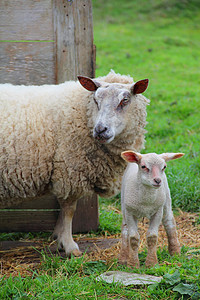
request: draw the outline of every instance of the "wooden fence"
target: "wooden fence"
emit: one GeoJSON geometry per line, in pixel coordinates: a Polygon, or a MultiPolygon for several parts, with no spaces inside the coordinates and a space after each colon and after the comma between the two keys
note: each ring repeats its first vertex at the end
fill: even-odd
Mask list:
{"type": "MultiPolygon", "coordinates": [[[[61,83],[67,80],[76,80],[78,74],[85,75],[91,77],[95,77],[95,49],[93,42],[92,5],[90,0],[19,0],[15,1],[11,0],[1,0],[0,9],[0,82],[5,83],[22,84],[26,85],[35,84],[39,85],[61,83]]],[[[39,197],[27,203],[23,203],[19,206],[0,210],[0,232],[17,231],[49,231],[53,229],[55,225],[59,211],[59,205],[55,197],[48,195],[44,197],[39,197]]],[[[95,194],[91,198],[79,200],[73,222],[73,232],[85,232],[98,229],[98,200],[95,194]]]]}

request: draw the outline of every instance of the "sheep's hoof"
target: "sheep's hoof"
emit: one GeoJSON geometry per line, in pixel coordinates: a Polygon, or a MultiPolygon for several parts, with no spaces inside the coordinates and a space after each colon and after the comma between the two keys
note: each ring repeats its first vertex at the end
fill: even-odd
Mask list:
{"type": "Polygon", "coordinates": [[[51,241],[56,241],[58,239],[58,235],[56,234],[52,234],[51,237],[51,241]]]}
{"type": "Polygon", "coordinates": [[[58,244],[58,250],[62,252],[63,250],[64,252],[64,247],[62,242],[58,244]]]}
{"type": "Polygon", "coordinates": [[[80,250],[76,249],[75,248],[72,252],[72,254],[76,257],[78,257],[82,255],[82,252],[80,250]]]}

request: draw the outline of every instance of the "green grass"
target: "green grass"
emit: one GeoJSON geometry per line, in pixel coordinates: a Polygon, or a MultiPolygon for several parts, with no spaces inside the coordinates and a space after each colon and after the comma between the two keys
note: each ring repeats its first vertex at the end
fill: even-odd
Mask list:
{"type": "MultiPolygon", "coordinates": [[[[200,22],[200,0],[153,0],[149,1],[129,0],[122,1],[118,0],[93,0],[94,41],[97,47],[97,63],[96,76],[103,76],[112,69],[122,74],[130,74],[135,81],[144,78],[149,78],[151,84],[145,94],[151,101],[148,111],[148,120],[145,152],[184,152],[185,156],[179,160],[168,163],[167,173],[173,201],[173,207],[192,212],[200,211],[199,197],[200,193],[200,153],[199,149],[200,141],[200,67],[200,22]]],[[[32,277],[26,277],[0,278],[0,299],[117,299],[200,299],[200,271],[199,249],[188,248],[187,245],[182,247],[182,253],[180,257],[170,257],[167,249],[158,249],[159,264],[147,270],[144,265],[146,250],[140,253],[141,266],[140,270],[131,269],[118,265],[117,260],[107,263],[103,261],[89,262],[84,256],[80,258],[64,259],[60,257],[49,257],[43,252],[43,259],[39,268],[32,272],[32,277]],[[159,284],[138,289],[134,286],[124,287],[119,284],[108,284],[94,280],[101,273],[108,270],[124,270],[130,272],[138,272],[164,277],[163,281],[159,284]]],[[[99,235],[120,234],[121,226],[121,215],[118,211],[120,207],[120,194],[112,199],[100,199],[100,222],[99,235]]],[[[18,233],[9,235],[1,234],[0,239],[37,238],[37,234],[31,234],[25,235],[18,233]]],[[[200,224],[200,219],[196,219],[196,225],[200,224]]]]}
{"type": "Polygon", "coordinates": [[[97,76],[106,74],[111,68],[122,74],[130,74],[135,81],[144,78],[149,78],[150,84],[145,94],[151,101],[148,109],[146,143],[144,152],[184,152],[185,156],[179,161],[169,162],[167,172],[173,200],[173,206],[188,211],[200,211],[200,153],[199,149],[200,139],[200,91],[199,87],[200,77],[199,59],[200,55],[200,26],[199,22],[200,14],[200,1],[166,1],[162,0],[152,1],[105,1],[94,1],[94,39],[97,46],[97,76]]]}
{"type": "MultiPolygon", "coordinates": [[[[127,268],[123,266],[119,266],[116,261],[109,263],[102,261],[87,261],[84,256],[80,258],[63,259],[60,257],[48,257],[43,252],[43,259],[38,270],[32,272],[32,277],[21,277],[21,275],[13,278],[11,276],[7,279],[2,278],[0,281],[0,299],[92,299],[134,299],[132,298],[141,299],[199,299],[200,293],[200,273],[199,275],[200,261],[196,258],[195,254],[191,257],[191,250],[190,253],[190,258],[188,258],[187,248],[183,248],[181,257],[171,258],[165,248],[164,250],[158,249],[158,257],[161,264],[147,270],[142,264],[140,270],[127,268]],[[159,276],[163,276],[161,283],[150,286],[143,287],[139,289],[135,286],[124,287],[120,284],[107,284],[101,281],[96,281],[96,277],[102,273],[109,270],[119,270],[159,276]],[[183,293],[190,298],[180,298],[183,293]],[[162,263],[167,260],[168,264],[162,263]]],[[[140,259],[143,263],[147,253],[144,252],[140,254],[140,259]]]]}

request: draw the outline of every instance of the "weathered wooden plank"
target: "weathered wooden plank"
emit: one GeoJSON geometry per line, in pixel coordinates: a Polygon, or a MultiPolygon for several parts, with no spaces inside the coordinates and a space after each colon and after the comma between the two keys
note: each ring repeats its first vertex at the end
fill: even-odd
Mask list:
{"type": "Polygon", "coordinates": [[[94,60],[93,37],[92,14],[92,5],[91,0],[78,0],[71,3],[67,1],[54,0],[54,25],[55,39],[57,43],[56,56],[56,81],[60,83],[68,79],[76,80],[78,75],[85,75],[89,76],[94,77],[94,60]]]}
{"type": "Polygon", "coordinates": [[[54,69],[55,65],[54,56],[54,42],[42,42],[26,43],[28,42],[12,43],[6,42],[4,43],[0,43],[0,59],[1,63],[0,68],[0,82],[2,83],[25,84],[23,85],[34,84],[50,84],[55,82],[55,73],[54,69]]]}
{"type": "Polygon", "coordinates": [[[15,210],[2,210],[4,211],[0,211],[0,231],[3,232],[29,232],[48,231],[52,231],[53,227],[55,226],[56,222],[59,212],[54,210],[15,210]]]}
{"type": "Polygon", "coordinates": [[[98,201],[97,195],[93,194],[94,195],[88,198],[86,198],[86,197],[79,200],[77,204],[77,208],[75,212],[72,224],[72,227],[73,233],[87,232],[93,230],[91,231],[95,231],[98,229],[99,223],[98,201]]]}
{"type": "MultiPolygon", "coordinates": [[[[56,197],[51,194],[48,194],[44,195],[30,199],[25,199],[20,203],[15,204],[17,205],[12,205],[12,207],[6,207],[6,209],[16,209],[22,210],[27,209],[31,210],[32,209],[59,209],[60,207],[56,197]]],[[[1,210],[0,212],[1,214],[1,210]]]]}
{"type": "MultiPolygon", "coordinates": [[[[21,231],[25,232],[52,231],[54,228],[59,212],[59,205],[57,202],[55,197],[49,196],[34,199],[28,203],[28,202],[17,206],[17,208],[7,209],[0,209],[0,232],[16,232],[21,231]]],[[[84,198],[79,200],[77,205],[77,209],[74,216],[73,221],[73,233],[93,231],[97,230],[99,222],[98,215],[98,202],[95,194],[93,197],[88,200],[84,198]]]]}
{"type": "Polygon", "coordinates": [[[0,40],[53,40],[53,33],[52,10],[52,0],[14,0],[1,0],[0,9],[0,40]]]}

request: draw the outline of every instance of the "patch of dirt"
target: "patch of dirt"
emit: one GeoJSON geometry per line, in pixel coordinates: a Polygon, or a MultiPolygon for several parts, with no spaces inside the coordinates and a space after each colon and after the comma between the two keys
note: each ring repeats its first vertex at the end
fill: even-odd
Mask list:
{"type": "MultiPolygon", "coordinates": [[[[57,255],[65,257],[65,253],[57,251],[56,243],[37,239],[38,240],[26,241],[4,241],[0,242],[0,277],[5,276],[7,277],[12,276],[17,276],[19,273],[23,276],[32,276],[34,271],[40,267],[44,253],[50,256],[53,255],[57,255]]],[[[85,235],[78,235],[74,237],[78,243],[81,251],[86,253],[85,256],[86,260],[104,260],[108,262],[118,257],[120,250],[121,243],[120,240],[120,235],[106,237],[98,237],[90,238],[85,235]]],[[[180,212],[178,216],[175,217],[176,220],[179,239],[181,246],[185,245],[191,247],[200,248],[200,225],[195,225],[199,214],[185,213],[187,212],[180,212]]],[[[139,230],[141,239],[140,250],[141,252],[146,246],[146,234],[148,227],[148,220],[146,219],[139,223],[139,230]]],[[[162,248],[167,245],[167,237],[162,224],[159,231],[158,247],[162,248]]]]}

